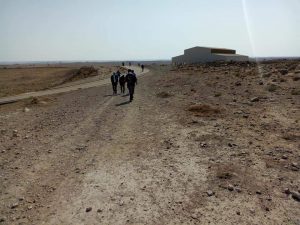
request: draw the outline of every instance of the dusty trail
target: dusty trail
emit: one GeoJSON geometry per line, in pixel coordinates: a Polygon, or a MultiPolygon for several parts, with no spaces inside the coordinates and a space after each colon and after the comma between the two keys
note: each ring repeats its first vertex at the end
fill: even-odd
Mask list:
{"type": "MultiPolygon", "coordinates": [[[[197,75],[170,72],[170,68],[155,66],[150,72],[139,78],[134,101],[130,104],[126,95],[111,96],[112,91],[110,85],[85,89],[57,95],[57,101],[44,107],[33,107],[26,113],[20,110],[13,113],[1,113],[0,125],[5,126],[5,130],[1,129],[0,144],[1,153],[0,162],[1,169],[0,184],[0,224],[37,224],[53,225],[90,224],[216,224],[295,224],[299,215],[298,202],[283,193],[285,187],[296,189],[299,185],[299,171],[290,166],[299,156],[297,141],[283,139],[282,134],[298,132],[296,119],[299,112],[297,108],[298,98],[272,94],[273,101],[261,100],[255,103],[257,107],[241,103],[253,96],[235,88],[235,80],[219,74],[197,75]],[[196,116],[185,109],[195,102],[203,102],[222,109],[221,115],[196,116]],[[226,86],[225,96],[214,97],[216,87],[210,84],[215,79],[223,79],[220,85],[226,86]],[[281,160],[281,154],[288,154],[288,159],[281,160]],[[229,184],[234,184],[234,190],[227,189],[229,184]],[[269,129],[259,128],[255,126],[264,126],[269,129]],[[15,137],[12,131],[18,129],[15,137]],[[233,95],[237,100],[232,102],[233,95]],[[275,149],[270,155],[270,149],[275,149]],[[276,162],[271,156],[276,156],[276,162]]],[[[246,82],[253,84],[255,94],[263,92],[253,74],[246,82]]]]}
{"type": "MultiPolygon", "coordinates": [[[[19,124],[19,133],[28,132],[28,126],[35,128],[35,124],[46,123],[30,135],[36,138],[22,139],[17,147],[24,149],[16,161],[13,154],[7,161],[3,167],[18,168],[15,174],[11,172],[3,175],[7,178],[0,190],[4,190],[1,207],[3,212],[7,215],[13,211],[13,216],[5,219],[8,224],[81,224],[117,224],[132,223],[136,224],[148,222],[156,224],[173,216],[174,212],[170,211],[167,216],[159,213],[161,209],[169,207],[169,202],[175,200],[179,202],[184,201],[181,195],[185,192],[187,187],[185,181],[189,175],[197,172],[188,165],[184,165],[186,160],[178,157],[183,153],[178,151],[176,160],[167,148],[160,151],[161,146],[169,145],[166,141],[174,130],[168,123],[170,119],[156,103],[156,98],[151,92],[151,82],[148,87],[146,79],[151,79],[152,73],[144,78],[140,78],[137,88],[134,101],[128,105],[128,96],[108,96],[107,92],[111,93],[110,86],[103,89],[94,88],[66,94],[59,104],[47,110],[47,114],[33,122],[29,122],[35,113],[24,118],[29,123],[19,124]],[[13,209],[8,208],[19,198],[25,198],[13,209]],[[171,176],[174,172],[181,175],[179,180],[173,180],[171,176]],[[182,171],[173,170],[176,164],[182,167],[182,171]],[[87,207],[92,207],[92,212],[86,212],[87,207]],[[101,95],[106,97],[102,100],[98,101],[101,95]],[[51,122],[55,127],[47,127],[51,122]]],[[[197,181],[204,181],[205,177],[198,176],[197,181]]],[[[10,126],[15,126],[13,117],[10,126]]]]}

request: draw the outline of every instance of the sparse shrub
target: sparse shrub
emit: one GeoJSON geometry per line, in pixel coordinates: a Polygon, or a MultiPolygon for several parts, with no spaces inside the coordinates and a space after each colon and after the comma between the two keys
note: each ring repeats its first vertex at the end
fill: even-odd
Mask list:
{"type": "Polygon", "coordinates": [[[166,92],[161,92],[159,93],[155,96],[162,98],[167,98],[173,96],[173,95],[166,92]]]}
{"type": "Polygon", "coordinates": [[[265,73],[261,75],[263,76],[261,77],[266,78],[268,78],[273,74],[269,73],[265,73]]]}
{"type": "Polygon", "coordinates": [[[271,92],[275,92],[278,88],[278,86],[274,84],[271,84],[266,87],[267,91],[271,92]]]}
{"type": "Polygon", "coordinates": [[[192,112],[197,116],[209,116],[215,114],[219,114],[221,112],[220,109],[216,108],[213,107],[208,105],[202,104],[195,104],[197,105],[193,105],[189,107],[188,106],[188,111],[192,112]]]}
{"type": "Polygon", "coordinates": [[[293,79],[293,81],[297,81],[300,80],[300,76],[294,76],[293,79]]]}
{"type": "Polygon", "coordinates": [[[288,70],[286,69],[283,69],[279,70],[279,71],[281,75],[285,75],[288,74],[288,70]]]}
{"type": "Polygon", "coordinates": [[[295,90],[297,89],[291,91],[292,96],[293,95],[300,95],[300,89],[295,90]]]}

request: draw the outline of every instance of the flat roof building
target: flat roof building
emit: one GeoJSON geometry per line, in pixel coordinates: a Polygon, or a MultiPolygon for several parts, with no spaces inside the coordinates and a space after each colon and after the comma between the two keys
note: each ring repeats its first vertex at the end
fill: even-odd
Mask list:
{"type": "Polygon", "coordinates": [[[236,54],[236,50],[223,48],[197,47],[199,46],[191,48],[184,50],[184,55],[177,56],[172,58],[172,63],[177,64],[184,64],[201,63],[219,61],[248,61],[249,57],[248,56],[236,54]]]}

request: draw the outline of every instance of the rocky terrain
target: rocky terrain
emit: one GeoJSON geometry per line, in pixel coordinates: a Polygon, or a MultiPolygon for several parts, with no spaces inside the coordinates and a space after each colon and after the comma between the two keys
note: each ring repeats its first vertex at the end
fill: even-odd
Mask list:
{"type": "Polygon", "coordinates": [[[285,224],[300,225],[300,131],[299,127],[300,109],[300,67],[299,61],[271,61],[260,63],[219,63],[177,66],[156,65],[150,66],[150,72],[139,78],[134,101],[129,104],[127,95],[112,96],[111,86],[82,90],[0,106],[0,224],[168,224],[285,224]]]}

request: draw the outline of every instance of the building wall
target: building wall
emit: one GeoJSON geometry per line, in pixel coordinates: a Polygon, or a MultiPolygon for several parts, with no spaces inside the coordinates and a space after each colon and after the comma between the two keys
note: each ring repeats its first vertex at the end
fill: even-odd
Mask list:
{"type": "Polygon", "coordinates": [[[188,49],[184,50],[184,55],[179,56],[175,57],[172,58],[172,63],[181,64],[182,64],[203,63],[217,61],[247,61],[249,60],[248,56],[237,55],[233,55],[223,56],[225,55],[212,54],[212,52],[221,53],[226,53],[235,54],[235,50],[219,49],[214,49],[199,47],[195,47],[188,49]]]}
{"type": "Polygon", "coordinates": [[[195,48],[188,49],[184,51],[184,58],[187,64],[188,63],[207,62],[214,60],[213,59],[210,49],[206,48],[203,48],[197,47],[195,48]]]}
{"type": "Polygon", "coordinates": [[[249,57],[247,56],[240,55],[232,56],[214,55],[214,61],[228,61],[226,62],[231,61],[249,61],[249,57]]]}

